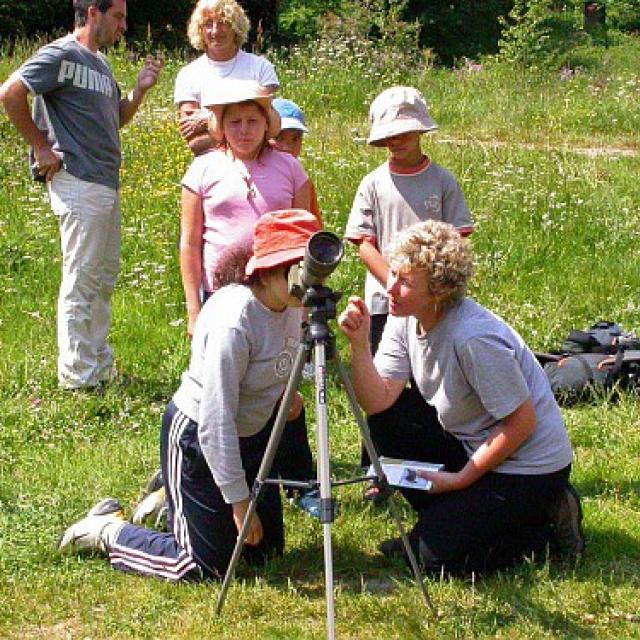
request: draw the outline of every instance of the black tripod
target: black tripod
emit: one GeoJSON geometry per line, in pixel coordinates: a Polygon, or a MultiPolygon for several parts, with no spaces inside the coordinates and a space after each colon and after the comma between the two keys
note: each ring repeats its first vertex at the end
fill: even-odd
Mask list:
{"type": "Polygon", "coordinates": [[[258,499],[264,484],[284,484],[289,486],[306,487],[319,485],[320,495],[320,521],[323,527],[327,637],[331,640],[335,638],[334,592],[331,527],[335,514],[335,507],[332,492],[332,486],[375,480],[383,491],[389,494],[389,507],[401,538],[415,578],[428,607],[433,608],[396,505],[391,497],[388,483],[377,454],[367,425],[359,408],[351,381],[335,347],[335,338],[328,329],[328,320],[336,318],[336,303],[341,295],[324,286],[308,287],[303,298],[303,304],[310,309],[309,319],[304,328],[304,337],[298,349],[293,367],[261,465],[253,487],[249,507],[235,546],[221,589],[216,606],[216,614],[221,611],[238,562],[240,558],[251,519],[255,513],[258,499]],[[315,394],[317,426],[316,448],[318,477],[317,482],[307,483],[268,478],[279,444],[292,401],[302,376],[304,364],[309,354],[313,355],[315,367],[315,394]],[[327,396],[326,390],[327,376],[326,362],[328,356],[334,362],[342,384],[348,396],[353,414],[358,424],[362,438],[375,471],[375,475],[332,482],[330,475],[330,453],[328,435],[327,396]]]}

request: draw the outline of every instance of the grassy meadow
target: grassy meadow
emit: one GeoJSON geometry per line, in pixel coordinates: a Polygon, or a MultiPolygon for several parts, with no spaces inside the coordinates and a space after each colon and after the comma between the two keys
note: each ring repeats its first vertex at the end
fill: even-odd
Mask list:
{"type": "MultiPolygon", "coordinates": [[[[102,496],[117,496],[129,509],[158,461],[159,418],[188,360],[189,352],[176,248],[179,226],[179,183],[190,157],[177,133],[171,86],[184,60],[170,55],[162,79],[135,119],[123,132],[123,266],[114,298],[112,335],[120,377],[100,395],[64,393],[56,388],[55,307],[60,268],[58,232],[41,186],[29,181],[25,146],[3,112],[0,116],[0,574],[0,638],[15,638],[132,638],[310,639],[325,637],[322,529],[317,522],[286,506],[287,554],[258,572],[241,566],[221,617],[213,614],[218,584],[176,585],[114,573],[103,558],[59,557],[53,549],[58,534],[102,496]]],[[[607,318],[640,333],[640,156],[640,39],[627,39],[607,49],[579,51],[573,71],[516,69],[494,61],[447,70],[345,39],[273,54],[285,95],[304,106],[311,128],[301,160],[316,184],[327,227],[341,234],[360,177],[383,161],[385,152],[365,146],[367,104],[381,90],[395,83],[412,83],[424,91],[440,130],[424,139],[425,151],[459,178],[477,225],[473,240],[478,266],[471,294],[513,324],[535,350],[557,347],[567,331],[607,318]]],[[[576,565],[532,564],[480,580],[429,579],[427,585],[438,612],[430,615],[404,566],[383,560],[375,548],[395,531],[388,513],[361,502],[361,485],[336,490],[342,509],[333,527],[337,634],[339,638],[640,638],[640,405],[633,395],[617,402],[600,401],[563,410],[575,449],[573,480],[584,501],[587,553],[576,565]]],[[[356,472],[360,444],[343,392],[330,388],[330,434],[334,475],[344,477],[356,472]]],[[[329,284],[346,294],[360,291],[364,270],[351,248],[329,284]]],[[[138,63],[121,49],[110,56],[122,87],[132,86],[138,63]]],[[[30,53],[27,46],[0,58],[0,82],[30,53]]],[[[310,410],[313,389],[303,383],[310,410]]],[[[409,525],[413,516],[403,503],[404,518],[409,525]]]]}

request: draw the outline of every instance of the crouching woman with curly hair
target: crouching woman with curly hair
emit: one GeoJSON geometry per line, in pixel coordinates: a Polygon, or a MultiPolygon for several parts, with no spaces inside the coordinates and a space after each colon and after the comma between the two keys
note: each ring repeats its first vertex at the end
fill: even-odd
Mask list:
{"type": "MultiPolygon", "coordinates": [[[[430,491],[406,490],[405,495],[419,515],[409,538],[416,554],[426,570],[459,573],[483,572],[509,566],[529,556],[544,558],[548,548],[563,555],[577,555],[584,549],[579,499],[568,481],[573,454],[563,420],[542,369],[520,336],[504,321],[465,295],[473,263],[468,243],[450,224],[431,220],[411,227],[400,235],[391,256],[387,287],[390,315],[374,361],[368,344],[370,317],[361,299],[351,298],[339,322],[350,344],[354,385],[359,402],[368,414],[378,414],[391,407],[411,377],[425,400],[436,408],[437,420],[404,419],[395,423],[387,416],[384,428],[371,429],[378,451],[386,456],[445,464],[442,472],[419,472],[430,484],[430,491]]],[[[389,540],[379,548],[386,555],[402,554],[401,541],[389,540]]]]}

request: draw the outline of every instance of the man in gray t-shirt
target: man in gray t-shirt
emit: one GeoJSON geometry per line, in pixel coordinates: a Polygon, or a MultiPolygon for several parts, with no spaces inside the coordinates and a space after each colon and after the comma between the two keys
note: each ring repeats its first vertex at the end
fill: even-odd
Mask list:
{"type": "Polygon", "coordinates": [[[126,29],[126,0],[74,0],[75,27],[72,33],[43,47],[0,87],[0,98],[11,121],[30,145],[31,166],[34,178],[47,183],[52,208],[59,221],[63,259],[62,280],[58,304],[58,378],[60,386],[71,389],[95,387],[113,375],[113,354],[107,342],[110,320],[110,300],[119,269],[120,237],[119,169],[121,159],[119,129],[134,116],[148,90],[156,83],[163,62],[148,58],[138,76],[135,87],[126,97],[122,96],[105,57],[98,49],[113,45],[126,29]],[[28,94],[34,95],[32,115],[28,103],[28,94]]]}

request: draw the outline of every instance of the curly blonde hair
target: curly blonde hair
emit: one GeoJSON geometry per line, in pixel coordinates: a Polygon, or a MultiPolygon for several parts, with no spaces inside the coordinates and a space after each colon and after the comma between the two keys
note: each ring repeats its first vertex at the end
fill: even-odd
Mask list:
{"type": "Polygon", "coordinates": [[[187,29],[188,38],[192,46],[197,50],[206,50],[203,34],[203,28],[206,21],[212,16],[218,17],[231,25],[235,34],[235,41],[238,48],[242,47],[247,40],[250,27],[250,22],[243,8],[234,0],[199,0],[196,5],[190,17],[187,29]]]}
{"type": "Polygon", "coordinates": [[[409,227],[398,236],[390,252],[389,261],[392,268],[400,272],[418,270],[425,274],[428,292],[433,296],[440,299],[440,305],[444,308],[450,308],[465,297],[468,281],[473,272],[473,257],[469,244],[452,225],[436,220],[429,220],[409,227]]]}

